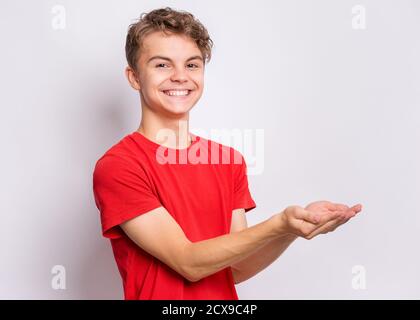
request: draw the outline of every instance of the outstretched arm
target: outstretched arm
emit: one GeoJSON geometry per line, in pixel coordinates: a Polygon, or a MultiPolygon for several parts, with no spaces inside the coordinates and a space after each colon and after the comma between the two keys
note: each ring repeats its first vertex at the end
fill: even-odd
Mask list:
{"type": "Polygon", "coordinates": [[[134,242],[146,251],[166,264],[190,281],[197,281],[234,264],[252,254],[273,239],[289,234],[294,234],[306,237],[311,234],[315,235],[324,231],[315,231],[335,217],[333,215],[322,216],[298,206],[292,206],[287,208],[282,212],[274,215],[268,219],[258,224],[235,233],[227,234],[213,238],[192,243],[185,235],[182,229],[164,207],[160,207],[121,224],[122,229],[134,242]]]}
{"type": "Polygon", "coordinates": [[[162,261],[189,281],[197,281],[219,271],[244,258],[271,240],[284,233],[281,226],[282,221],[274,216],[271,218],[249,228],[233,234],[227,234],[193,243],[188,239],[179,225],[164,207],[160,207],[147,213],[122,223],[121,227],[130,238],[139,246],[150,254],[162,261]]]}

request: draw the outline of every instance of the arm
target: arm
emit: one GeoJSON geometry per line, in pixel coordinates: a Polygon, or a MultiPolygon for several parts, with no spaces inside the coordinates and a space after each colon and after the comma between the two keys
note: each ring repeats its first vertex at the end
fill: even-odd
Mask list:
{"type": "Polygon", "coordinates": [[[206,240],[195,242],[189,241],[181,228],[164,207],[160,207],[127,221],[120,225],[126,234],[138,245],[146,251],[160,260],[187,279],[191,281],[196,281],[221,270],[245,258],[270,241],[278,237],[283,231],[279,222],[282,221],[274,216],[254,226],[232,234],[227,234],[206,240]]]}
{"type": "MultiPolygon", "coordinates": [[[[267,267],[279,257],[297,237],[292,234],[279,236],[278,237],[270,241],[248,257],[232,265],[231,266],[235,284],[240,283],[252,277],[267,267]]],[[[235,209],[232,213],[231,233],[238,232],[247,228],[247,223],[245,211],[244,209],[235,209]]]]}
{"type": "Polygon", "coordinates": [[[185,235],[182,229],[164,207],[157,208],[120,224],[125,233],[141,248],[166,264],[187,279],[191,281],[197,281],[234,264],[254,253],[269,242],[279,237],[292,234],[310,239],[321,233],[327,232],[341,221],[338,212],[322,216],[315,212],[311,212],[299,206],[290,206],[283,211],[258,224],[240,231],[193,243],[185,235]]]}

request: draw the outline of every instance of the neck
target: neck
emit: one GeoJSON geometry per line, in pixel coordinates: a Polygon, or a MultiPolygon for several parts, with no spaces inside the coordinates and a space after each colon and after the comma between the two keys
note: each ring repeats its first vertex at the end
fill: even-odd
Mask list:
{"type": "Polygon", "coordinates": [[[142,108],[142,117],[141,122],[137,131],[150,140],[165,147],[176,149],[183,149],[189,147],[191,143],[191,138],[189,132],[189,112],[178,116],[171,116],[167,117],[154,113],[148,108],[142,108]]]}

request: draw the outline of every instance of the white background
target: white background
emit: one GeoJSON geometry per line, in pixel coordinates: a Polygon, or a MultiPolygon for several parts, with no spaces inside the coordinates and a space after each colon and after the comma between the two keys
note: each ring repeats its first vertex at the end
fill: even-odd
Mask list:
{"type": "Polygon", "coordinates": [[[126,64],[124,50],[127,27],[140,14],[166,5],[193,13],[207,28],[215,44],[212,60],[206,68],[206,82],[204,94],[191,113],[191,129],[264,129],[264,172],[249,177],[250,189],[258,207],[247,215],[251,226],[292,204],[304,206],[315,200],[328,200],[352,205],[362,202],[363,210],[359,216],[334,232],[311,240],[298,239],[278,260],[257,276],[237,286],[239,299],[345,299],[420,298],[420,259],[418,253],[420,226],[419,204],[420,158],[420,5],[418,1],[333,1],[98,1],[4,1],[0,3],[1,165],[0,299],[123,299],[122,286],[109,241],[101,236],[99,213],[93,200],[92,175],[95,162],[106,150],[127,134],[137,129],[141,116],[138,94],[128,86],[123,71],[126,64]],[[54,290],[51,285],[53,265],[63,265],[66,271],[66,290],[54,290]],[[352,267],[362,265],[366,273],[366,288],[358,291],[352,287],[352,267]],[[52,27],[54,5],[63,5],[66,11],[66,28],[57,30],[52,27]],[[362,4],[366,10],[366,29],[354,29],[352,7],[362,4]]]}

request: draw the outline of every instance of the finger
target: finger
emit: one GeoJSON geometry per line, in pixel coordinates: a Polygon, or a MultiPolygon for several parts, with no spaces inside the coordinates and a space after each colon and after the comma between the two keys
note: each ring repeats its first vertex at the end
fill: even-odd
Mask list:
{"type": "Polygon", "coordinates": [[[361,211],[362,210],[362,206],[361,204],[357,204],[350,208],[351,210],[356,212],[357,213],[361,211]]]}
{"type": "Polygon", "coordinates": [[[345,215],[350,218],[354,217],[357,214],[361,211],[361,207],[360,205],[356,205],[352,207],[345,211],[345,215]]]}
{"type": "Polygon", "coordinates": [[[341,225],[347,222],[351,219],[351,217],[347,217],[342,215],[337,218],[328,222],[312,231],[307,238],[307,239],[311,239],[316,236],[320,234],[331,232],[341,225]]]}
{"type": "Polygon", "coordinates": [[[335,219],[319,227],[314,230],[307,236],[306,237],[308,240],[311,239],[320,234],[327,233],[327,232],[335,230],[341,223],[340,224],[341,219],[335,219]]]}
{"type": "Polygon", "coordinates": [[[337,210],[336,204],[331,202],[326,202],[325,205],[326,208],[333,211],[337,210]]]}
{"type": "Polygon", "coordinates": [[[332,205],[336,208],[333,210],[338,210],[345,211],[349,209],[349,207],[347,205],[338,203],[333,203],[332,205]]]}
{"type": "Polygon", "coordinates": [[[331,226],[331,222],[340,221],[346,218],[343,214],[343,213],[338,211],[334,211],[334,212],[320,216],[320,217],[317,224],[314,224],[303,219],[299,220],[295,220],[300,223],[297,227],[297,229],[301,232],[300,236],[305,237],[311,234],[316,230],[324,226],[329,223],[331,226]]]}
{"type": "Polygon", "coordinates": [[[343,211],[331,211],[321,215],[319,221],[318,225],[320,226],[325,224],[330,221],[334,220],[343,216],[343,211]]]}
{"type": "Polygon", "coordinates": [[[319,228],[320,227],[316,224],[313,224],[304,220],[296,220],[298,224],[296,229],[299,230],[298,234],[303,237],[314,232],[315,230],[319,228]]]}
{"type": "Polygon", "coordinates": [[[338,210],[345,211],[348,216],[352,217],[356,214],[360,212],[362,208],[362,205],[360,204],[355,205],[351,207],[351,208],[346,205],[337,203],[338,204],[333,204],[336,205],[337,209],[338,210]]]}
{"type": "Polygon", "coordinates": [[[296,211],[295,217],[298,219],[304,220],[312,224],[318,224],[320,220],[321,216],[313,212],[306,210],[302,208],[298,208],[296,211]]]}

